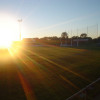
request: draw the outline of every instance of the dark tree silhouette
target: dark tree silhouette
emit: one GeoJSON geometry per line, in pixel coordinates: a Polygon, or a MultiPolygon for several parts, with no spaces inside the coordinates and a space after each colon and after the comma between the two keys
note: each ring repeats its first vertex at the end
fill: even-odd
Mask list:
{"type": "Polygon", "coordinates": [[[79,36],[82,38],[86,38],[87,36],[87,34],[85,33],[83,33],[79,36]]]}
{"type": "Polygon", "coordinates": [[[68,38],[68,33],[66,32],[64,32],[61,34],[61,38],[68,38]]]}
{"type": "Polygon", "coordinates": [[[76,39],[80,37],[77,36],[73,36],[72,39],[76,39]]]}
{"type": "Polygon", "coordinates": [[[66,44],[67,46],[68,34],[67,32],[62,32],[61,37],[61,45],[64,44],[66,44]]]}

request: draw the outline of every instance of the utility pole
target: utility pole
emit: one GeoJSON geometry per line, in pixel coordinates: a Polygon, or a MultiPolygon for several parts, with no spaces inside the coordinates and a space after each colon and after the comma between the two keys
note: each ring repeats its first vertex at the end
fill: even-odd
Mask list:
{"type": "Polygon", "coordinates": [[[19,24],[19,29],[20,37],[19,35],[20,38],[20,42],[21,40],[21,25],[22,19],[20,19],[18,20],[19,24]]]}

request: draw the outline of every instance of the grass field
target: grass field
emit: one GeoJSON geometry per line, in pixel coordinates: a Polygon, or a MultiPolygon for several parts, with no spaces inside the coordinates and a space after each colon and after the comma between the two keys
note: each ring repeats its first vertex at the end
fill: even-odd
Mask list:
{"type": "MultiPolygon", "coordinates": [[[[6,92],[3,91],[7,91],[6,97],[2,96],[2,98],[7,98],[7,99],[8,100],[26,100],[27,97],[27,100],[64,100],[84,87],[93,81],[100,77],[100,48],[89,49],[85,48],[86,49],[80,48],[76,48],[52,47],[48,46],[50,47],[30,47],[22,48],[20,53],[15,56],[12,56],[10,61],[12,62],[9,64],[4,64],[0,66],[6,66],[0,68],[1,73],[0,73],[2,77],[0,77],[1,82],[0,86],[2,89],[2,94],[6,92]]],[[[6,99],[2,99],[2,100],[6,100],[6,99]]]]}

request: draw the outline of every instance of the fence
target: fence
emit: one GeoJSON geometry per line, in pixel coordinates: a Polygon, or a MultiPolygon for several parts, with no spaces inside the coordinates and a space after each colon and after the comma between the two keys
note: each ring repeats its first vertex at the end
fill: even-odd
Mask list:
{"type": "MultiPolygon", "coordinates": [[[[98,78],[98,79],[87,86],[78,92],[74,94],[70,97],[65,100],[74,100],[75,97],[79,97],[80,95],[84,100],[88,100],[86,99],[87,97],[86,98],[87,95],[86,93],[87,89],[88,89],[94,85],[96,83],[100,81],[100,78],[98,78]]],[[[82,99],[81,98],[81,100],[82,100],[82,99]]]]}
{"type": "Polygon", "coordinates": [[[82,33],[86,33],[88,37],[95,38],[100,37],[100,35],[99,24],[95,24],[95,25],[88,26],[80,28],[67,30],[69,31],[68,32],[69,37],[78,36],[79,37],[82,33]]]}

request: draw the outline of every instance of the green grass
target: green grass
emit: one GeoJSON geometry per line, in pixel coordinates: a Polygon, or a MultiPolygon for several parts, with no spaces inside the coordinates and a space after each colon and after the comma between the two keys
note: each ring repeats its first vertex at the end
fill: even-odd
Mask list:
{"type": "Polygon", "coordinates": [[[15,76],[9,79],[8,81],[14,80],[14,77],[19,77],[19,81],[18,79],[14,82],[11,83],[10,86],[15,84],[15,86],[16,88],[11,91],[16,91],[14,95],[11,97],[19,97],[18,100],[25,100],[25,97],[27,97],[27,100],[34,100],[35,97],[36,99],[37,100],[64,100],[73,94],[77,92],[84,87],[93,81],[100,77],[100,53],[99,49],[95,48],[91,50],[92,49],[84,48],[86,49],[81,48],[53,47],[25,47],[27,48],[22,48],[20,54],[16,54],[16,57],[13,57],[12,60],[14,64],[14,67],[8,68],[1,68],[3,78],[1,78],[2,82],[2,84],[4,83],[5,75],[3,75],[3,71],[6,69],[11,75],[15,75],[15,76]],[[19,94],[16,94],[17,91],[19,94]],[[16,76],[16,73],[17,74],[19,75],[16,76]],[[23,91],[22,89],[23,87],[23,91]],[[27,92],[28,90],[28,94],[27,92]],[[24,95],[23,93],[24,91],[24,95]]]}
{"type": "MultiPolygon", "coordinates": [[[[25,63],[26,61],[29,67],[29,64],[31,68],[30,73],[29,73],[26,75],[30,74],[31,77],[32,75],[34,76],[30,78],[31,82],[30,82],[33,87],[34,84],[34,90],[36,94],[35,94],[38,100],[64,100],[68,97],[75,93],[93,81],[100,77],[100,51],[96,49],[92,50],[88,49],[70,48],[58,47],[29,47],[24,50],[23,49],[23,53],[22,58],[25,63]]],[[[28,68],[27,66],[27,70],[29,70],[28,68]]],[[[21,60],[20,63],[22,63],[21,60]]]]}

